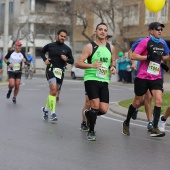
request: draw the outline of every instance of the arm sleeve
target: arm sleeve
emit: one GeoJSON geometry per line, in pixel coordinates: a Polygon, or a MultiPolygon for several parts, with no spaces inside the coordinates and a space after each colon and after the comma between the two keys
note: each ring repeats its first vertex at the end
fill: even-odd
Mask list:
{"type": "Polygon", "coordinates": [[[168,55],[170,52],[170,50],[167,43],[165,43],[167,42],[162,39],[164,41],[162,41],[164,45],[164,55],[168,55]]]}
{"type": "Polygon", "coordinates": [[[45,62],[46,58],[47,59],[45,55],[46,53],[47,51],[48,53],[48,44],[46,45],[42,48],[41,53],[40,55],[44,62],[45,62]]]}
{"type": "Polygon", "coordinates": [[[143,39],[145,38],[140,38],[132,44],[131,49],[133,52],[137,46],[142,39],[143,39]]]}
{"type": "Polygon", "coordinates": [[[74,58],[73,58],[71,49],[70,49],[67,56],[68,57],[67,62],[67,63],[72,64],[74,63],[74,58]]]}

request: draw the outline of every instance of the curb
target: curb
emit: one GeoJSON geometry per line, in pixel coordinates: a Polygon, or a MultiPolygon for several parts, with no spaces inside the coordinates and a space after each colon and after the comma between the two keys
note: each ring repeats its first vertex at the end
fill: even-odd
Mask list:
{"type": "MultiPolygon", "coordinates": [[[[124,117],[128,116],[127,115],[128,109],[119,105],[118,103],[112,103],[114,104],[109,104],[109,109],[112,113],[120,115],[124,117]]],[[[135,120],[140,120],[146,122],[148,122],[146,118],[146,113],[142,112],[138,112],[137,119],[135,120]]],[[[166,126],[170,126],[170,118],[168,118],[166,124],[166,126]]]]}

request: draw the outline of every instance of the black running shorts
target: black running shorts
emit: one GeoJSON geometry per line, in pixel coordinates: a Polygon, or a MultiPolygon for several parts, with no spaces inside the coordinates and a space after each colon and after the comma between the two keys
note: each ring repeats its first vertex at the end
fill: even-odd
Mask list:
{"type": "Polygon", "coordinates": [[[47,80],[54,78],[56,78],[57,85],[58,83],[60,86],[59,90],[60,90],[63,82],[64,77],[64,73],[62,73],[62,75],[61,79],[55,77],[53,72],[52,71],[48,71],[47,70],[46,75],[47,80]]]}
{"type": "Polygon", "coordinates": [[[103,82],[91,80],[86,81],[84,82],[85,86],[85,89],[88,95],[89,99],[90,100],[98,98],[100,99],[100,102],[109,103],[109,93],[108,84],[107,82],[103,82]]]}
{"type": "Polygon", "coordinates": [[[161,79],[152,80],[142,79],[136,77],[134,83],[134,91],[136,96],[142,96],[146,93],[149,88],[150,92],[153,90],[161,90],[163,93],[163,80],[161,79]]]}
{"type": "Polygon", "coordinates": [[[8,71],[8,78],[11,79],[9,78],[16,79],[21,79],[22,72],[16,72],[8,71]]]}

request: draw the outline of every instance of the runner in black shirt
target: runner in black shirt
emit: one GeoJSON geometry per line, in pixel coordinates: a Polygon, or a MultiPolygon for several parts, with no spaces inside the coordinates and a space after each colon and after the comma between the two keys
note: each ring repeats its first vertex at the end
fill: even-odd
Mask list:
{"type": "Polygon", "coordinates": [[[57,41],[46,45],[42,48],[42,51],[41,56],[47,66],[46,69],[46,77],[49,83],[50,93],[47,98],[46,105],[45,107],[42,107],[43,117],[44,120],[48,120],[48,113],[49,109],[51,111],[51,115],[50,120],[55,121],[57,120],[57,117],[55,112],[56,104],[56,95],[58,92],[62,84],[64,76],[64,69],[67,63],[72,64],[74,63],[74,59],[73,58],[71,49],[65,44],[64,43],[65,40],[67,36],[67,31],[63,29],[62,29],[58,31],[57,36],[57,41]],[[44,55],[48,52],[48,58],[44,55]]]}

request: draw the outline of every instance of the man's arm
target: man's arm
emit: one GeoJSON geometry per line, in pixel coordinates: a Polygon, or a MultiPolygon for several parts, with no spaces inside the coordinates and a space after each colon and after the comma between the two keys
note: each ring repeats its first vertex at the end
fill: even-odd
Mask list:
{"type": "Polygon", "coordinates": [[[132,69],[134,70],[138,69],[136,68],[136,64],[135,60],[133,60],[131,59],[132,57],[133,51],[130,49],[128,52],[128,57],[130,58],[131,62],[132,65],[131,66],[132,69]]]}
{"type": "Polygon", "coordinates": [[[42,48],[41,53],[40,55],[44,62],[47,60],[47,59],[45,55],[48,50],[48,44],[46,45],[42,48]]]}
{"type": "Polygon", "coordinates": [[[131,56],[132,60],[147,60],[147,56],[142,56],[138,54],[135,52],[132,53],[132,58],[131,56]]]}
{"type": "Polygon", "coordinates": [[[9,51],[5,57],[4,56],[4,61],[11,69],[13,67],[13,63],[12,65],[8,60],[10,57],[10,56],[14,50],[13,51],[9,51]]]}
{"type": "Polygon", "coordinates": [[[85,61],[90,55],[91,57],[92,51],[92,46],[91,44],[87,44],[84,48],[75,65],[77,68],[83,68],[81,69],[92,68],[100,68],[101,66],[101,62],[97,61],[93,63],[89,64],[91,63],[86,63],[85,61]]]}
{"type": "Polygon", "coordinates": [[[113,45],[110,45],[112,54],[111,63],[111,69],[110,67],[111,74],[116,74],[116,61],[115,54],[115,50],[113,45]]]}
{"type": "Polygon", "coordinates": [[[74,58],[73,58],[71,49],[70,48],[66,62],[70,64],[73,64],[74,62],[74,58]]]}
{"type": "Polygon", "coordinates": [[[162,57],[163,62],[164,61],[169,60],[170,58],[169,54],[168,54],[162,57]]]}

